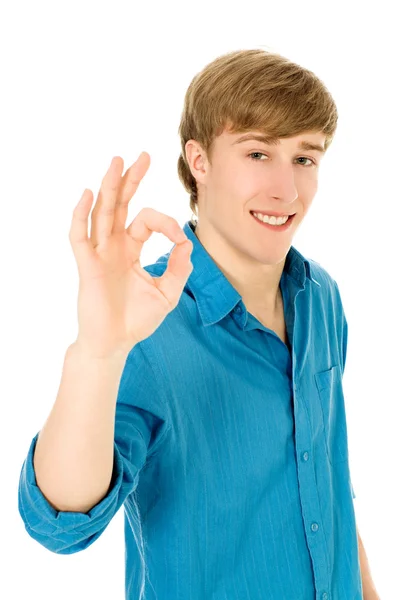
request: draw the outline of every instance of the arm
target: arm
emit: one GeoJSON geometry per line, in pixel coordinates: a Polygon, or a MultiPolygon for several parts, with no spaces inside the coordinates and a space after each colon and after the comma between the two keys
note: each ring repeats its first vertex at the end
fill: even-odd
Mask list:
{"type": "Polygon", "coordinates": [[[363,596],[363,600],[380,600],[380,598],[373,582],[367,558],[366,552],[359,533],[358,528],[357,529],[358,544],[359,554],[359,558],[362,580],[363,596]]]}
{"type": "Polygon", "coordinates": [[[34,466],[37,484],[48,501],[55,510],[86,513],[105,497],[109,489],[113,469],[114,447],[114,429],[117,397],[119,384],[127,357],[123,354],[107,359],[92,358],[81,351],[79,345],[75,343],[67,349],[58,396],[50,414],[38,437],[34,457],[34,466]]]}
{"type": "MultiPolygon", "coordinates": [[[[54,476],[62,487],[61,492],[55,488],[51,478],[44,472],[46,489],[44,493],[39,489],[34,468],[34,452],[38,434],[31,442],[28,454],[21,470],[18,497],[19,511],[29,535],[44,547],[57,554],[72,554],[86,549],[100,537],[114,516],[138,484],[140,471],[146,462],[156,451],[170,428],[170,411],[164,397],[163,387],[143,349],[143,344],[137,343],[129,354],[121,377],[110,373],[118,366],[107,364],[107,359],[102,359],[102,368],[90,360],[84,368],[84,357],[67,358],[60,386],[57,412],[64,401],[64,429],[59,425],[58,434],[64,439],[76,461],[68,466],[66,461],[72,459],[61,446],[57,447],[57,431],[53,445],[48,452],[57,451],[60,463],[60,472],[54,467],[54,476]],[[110,482],[108,471],[104,476],[103,489],[89,489],[85,481],[85,490],[77,479],[74,491],[73,478],[79,462],[80,472],[91,457],[77,454],[85,440],[79,440],[78,434],[87,422],[87,436],[91,435],[92,428],[98,420],[98,437],[93,439],[93,444],[99,443],[99,438],[107,424],[101,425],[101,413],[106,421],[112,418],[105,414],[107,410],[113,411],[116,403],[114,430],[114,468],[110,482]],[[70,407],[66,404],[68,380],[70,380],[70,407]],[[98,389],[97,400],[91,392],[90,382],[98,389]],[[74,430],[72,421],[75,406],[77,426],[74,430]],[[94,415],[90,418],[88,404],[92,405],[94,415]],[[66,433],[65,428],[70,431],[71,440],[66,433]],[[120,377],[120,384],[118,388],[116,380],[120,377]],[[113,400],[115,393],[117,401],[113,400]]],[[[100,472],[101,466],[93,462],[92,471],[98,469],[98,477],[103,477],[100,472]]],[[[47,420],[54,430],[58,423],[47,420]]],[[[81,473],[82,482],[85,475],[81,473]]]]}

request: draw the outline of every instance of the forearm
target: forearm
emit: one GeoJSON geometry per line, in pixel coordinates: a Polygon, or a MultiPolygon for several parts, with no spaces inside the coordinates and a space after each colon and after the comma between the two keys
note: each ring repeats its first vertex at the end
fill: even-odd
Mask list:
{"type": "Polygon", "coordinates": [[[378,593],[373,582],[371,573],[365,549],[360,536],[360,535],[357,529],[359,556],[360,567],[362,580],[363,596],[363,600],[381,600],[378,593]]]}
{"type": "Polygon", "coordinates": [[[126,358],[126,356],[107,359],[92,359],[81,352],[77,344],[73,344],[67,349],[58,396],[49,416],[39,434],[34,456],[34,467],[38,486],[48,501],[58,511],[87,512],[106,495],[112,477],[114,446],[114,428],[117,393],[126,358]]]}

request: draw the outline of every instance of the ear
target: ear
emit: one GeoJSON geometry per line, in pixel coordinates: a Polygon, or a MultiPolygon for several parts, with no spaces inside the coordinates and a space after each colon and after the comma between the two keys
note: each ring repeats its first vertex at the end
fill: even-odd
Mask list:
{"type": "Polygon", "coordinates": [[[193,177],[195,178],[198,183],[205,183],[206,171],[206,166],[205,153],[203,149],[199,143],[195,140],[188,140],[185,145],[186,158],[193,177]]]}

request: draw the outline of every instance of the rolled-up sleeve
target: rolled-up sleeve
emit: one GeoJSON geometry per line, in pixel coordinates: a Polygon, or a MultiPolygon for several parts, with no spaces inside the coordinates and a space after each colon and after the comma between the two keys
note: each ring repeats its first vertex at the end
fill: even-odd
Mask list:
{"type": "Polygon", "coordinates": [[[118,445],[114,441],[114,464],[111,484],[107,495],[87,513],[60,511],[55,510],[43,494],[37,484],[33,464],[33,457],[38,435],[33,438],[26,460],[22,466],[18,496],[18,507],[26,529],[31,537],[48,549],[56,553],[65,554],[77,552],[86,548],[94,542],[103,532],[124,501],[126,497],[134,488],[134,471],[126,462],[118,449],[118,445]]]}
{"type": "Polygon", "coordinates": [[[39,432],[33,438],[21,469],[18,491],[18,509],[27,531],[32,538],[51,551],[60,554],[71,554],[85,549],[98,539],[128,496],[136,489],[141,469],[150,455],[159,445],[165,437],[170,427],[169,413],[161,393],[158,376],[151,363],[139,344],[131,351],[126,362],[119,386],[116,409],[113,470],[109,488],[106,496],[86,513],[63,511],[57,511],[48,501],[37,484],[34,468],[33,458],[39,432]]]}

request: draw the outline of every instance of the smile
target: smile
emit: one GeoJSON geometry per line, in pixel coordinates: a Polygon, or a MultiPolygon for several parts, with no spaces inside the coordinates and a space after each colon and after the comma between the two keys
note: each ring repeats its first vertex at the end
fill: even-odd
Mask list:
{"type": "Polygon", "coordinates": [[[269,229],[277,232],[281,232],[285,231],[290,228],[293,220],[296,215],[296,212],[293,216],[292,214],[285,223],[281,225],[272,225],[268,223],[263,222],[251,213],[254,220],[256,221],[262,226],[269,229]]]}

